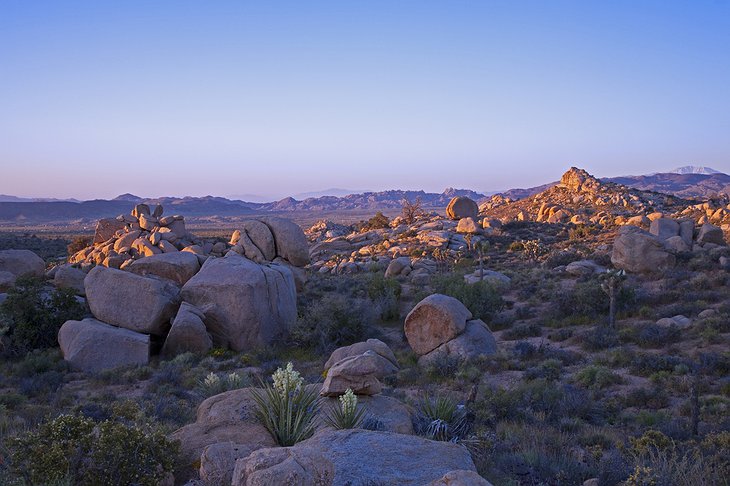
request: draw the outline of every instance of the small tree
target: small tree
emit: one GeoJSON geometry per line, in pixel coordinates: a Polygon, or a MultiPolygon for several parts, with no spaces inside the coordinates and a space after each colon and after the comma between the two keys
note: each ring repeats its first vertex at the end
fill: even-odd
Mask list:
{"type": "Polygon", "coordinates": [[[615,327],[616,305],[617,297],[626,278],[625,272],[622,270],[610,270],[600,276],[601,287],[604,292],[609,298],[609,327],[615,327]]]}
{"type": "Polygon", "coordinates": [[[412,202],[408,201],[407,199],[403,199],[402,204],[402,218],[406,224],[412,224],[420,217],[424,214],[421,197],[419,196],[412,202]]]}

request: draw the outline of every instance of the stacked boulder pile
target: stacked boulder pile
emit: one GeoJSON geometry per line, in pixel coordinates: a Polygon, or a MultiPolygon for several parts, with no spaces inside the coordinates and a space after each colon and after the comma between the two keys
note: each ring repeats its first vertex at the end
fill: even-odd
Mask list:
{"type": "Polygon", "coordinates": [[[473,319],[472,313],[457,299],[441,294],[432,294],[417,304],[406,317],[404,328],[406,339],[413,350],[419,357],[419,365],[427,365],[437,360],[448,359],[466,360],[495,354],[497,350],[496,340],[483,320],[473,319]]]}
{"type": "MultiPolygon", "coordinates": [[[[94,266],[84,265],[73,270],[83,275],[83,290],[93,317],[79,321],[67,321],[60,330],[58,338],[64,357],[75,370],[98,371],[124,365],[146,364],[151,354],[159,352],[166,356],[187,352],[204,352],[215,346],[241,351],[253,347],[268,345],[285,336],[296,320],[296,279],[294,273],[309,262],[307,243],[301,228],[290,221],[278,218],[243,221],[231,243],[220,243],[225,248],[197,253],[188,248],[195,238],[186,232],[185,239],[174,241],[183,250],[146,254],[141,251],[123,251],[100,257],[117,242],[135,237],[136,242],[142,233],[126,220],[124,229],[115,229],[110,237],[81,252],[100,262],[94,266]],[[127,260],[118,268],[103,263],[122,254],[127,260]]],[[[151,244],[151,235],[160,234],[161,227],[151,228],[144,238],[151,244]]],[[[138,205],[133,212],[146,220],[147,211],[138,205]]],[[[140,243],[138,248],[149,248],[140,243]]]]}

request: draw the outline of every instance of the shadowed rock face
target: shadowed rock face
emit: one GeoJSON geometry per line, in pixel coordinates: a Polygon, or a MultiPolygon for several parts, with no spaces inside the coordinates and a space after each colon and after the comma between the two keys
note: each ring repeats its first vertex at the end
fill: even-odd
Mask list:
{"type": "Polygon", "coordinates": [[[84,284],[87,298],[92,314],[101,321],[133,331],[158,335],[166,333],[170,326],[170,318],[176,313],[179,302],[179,290],[174,284],[157,279],[136,275],[128,272],[98,265],[92,269],[85,278],[84,284]]]}
{"type": "Polygon", "coordinates": [[[296,321],[296,292],[294,279],[290,270],[282,265],[275,264],[259,265],[235,253],[229,253],[225,258],[209,259],[197,274],[186,283],[182,290],[183,300],[197,306],[205,315],[205,324],[213,338],[214,344],[240,351],[269,344],[282,337],[296,321]]]}
{"type": "Polygon", "coordinates": [[[121,366],[134,365],[145,365],[149,362],[150,348],[150,339],[149,335],[134,332],[109,325],[94,319],[85,319],[81,321],[67,321],[61,328],[58,335],[58,341],[65,359],[72,369],[88,372],[96,372],[121,366]]]}
{"type": "Polygon", "coordinates": [[[659,238],[639,228],[631,226],[625,226],[620,229],[617,237],[614,242],[611,260],[616,268],[637,273],[651,273],[664,271],[674,267],[676,261],[675,256],[667,251],[659,238]]]}

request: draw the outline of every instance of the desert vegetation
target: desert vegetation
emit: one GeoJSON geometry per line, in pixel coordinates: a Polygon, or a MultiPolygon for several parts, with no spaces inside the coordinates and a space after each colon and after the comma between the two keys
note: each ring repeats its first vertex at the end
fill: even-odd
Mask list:
{"type": "Polygon", "coordinates": [[[137,206],[133,214],[101,225],[102,239],[68,242],[68,264],[49,254],[7,281],[0,302],[0,485],[41,484],[253,484],[288,472],[294,463],[311,484],[344,484],[348,469],[377,484],[407,483],[408,475],[438,480],[454,471],[498,485],[576,484],[609,485],[723,485],[730,476],[730,382],[730,336],[729,249],[724,242],[723,226],[694,218],[697,203],[650,195],[596,182],[580,171],[568,171],[562,185],[522,202],[452,200],[443,216],[404,201],[403,214],[391,219],[380,213],[351,226],[325,220],[305,230],[272,219],[251,220],[232,236],[195,237],[177,219],[163,220],[162,211],[137,206]],[[337,450],[353,454],[368,447],[409,460],[428,456],[417,474],[402,464],[387,473],[376,469],[377,456],[345,464],[337,450]],[[118,286],[137,286],[161,298],[150,303],[135,297],[130,302],[118,286]],[[267,275],[246,284],[262,291],[254,296],[229,289],[250,275],[267,275]],[[592,209],[589,196],[630,202],[592,209]],[[132,302],[146,312],[133,320],[132,302]],[[244,317],[256,322],[242,333],[244,317]],[[691,220],[691,232],[679,229],[691,220]]]}

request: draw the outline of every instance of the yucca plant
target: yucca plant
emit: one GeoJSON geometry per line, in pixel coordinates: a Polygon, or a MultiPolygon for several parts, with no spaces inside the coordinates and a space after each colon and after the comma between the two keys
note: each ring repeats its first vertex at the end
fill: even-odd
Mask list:
{"type": "Polygon", "coordinates": [[[333,407],[329,413],[324,418],[326,424],[336,429],[347,429],[360,428],[363,421],[365,411],[364,407],[358,405],[358,401],[357,397],[349,387],[344,394],[339,396],[339,407],[333,407]]]}
{"type": "Polygon", "coordinates": [[[466,416],[466,410],[464,406],[458,404],[448,397],[444,396],[438,396],[431,399],[426,399],[422,401],[419,407],[420,423],[420,433],[432,440],[457,442],[466,434],[468,427],[466,416]]]}
{"type": "Polygon", "coordinates": [[[280,446],[291,446],[312,436],[316,426],[316,419],[320,406],[320,400],[317,390],[313,389],[307,390],[299,373],[293,369],[292,363],[288,363],[285,369],[279,368],[272,376],[273,386],[262,382],[262,390],[252,390],[252,397],[256,405],[255,413],[258,419],[262,424],[272,435],[280,446]]]}

